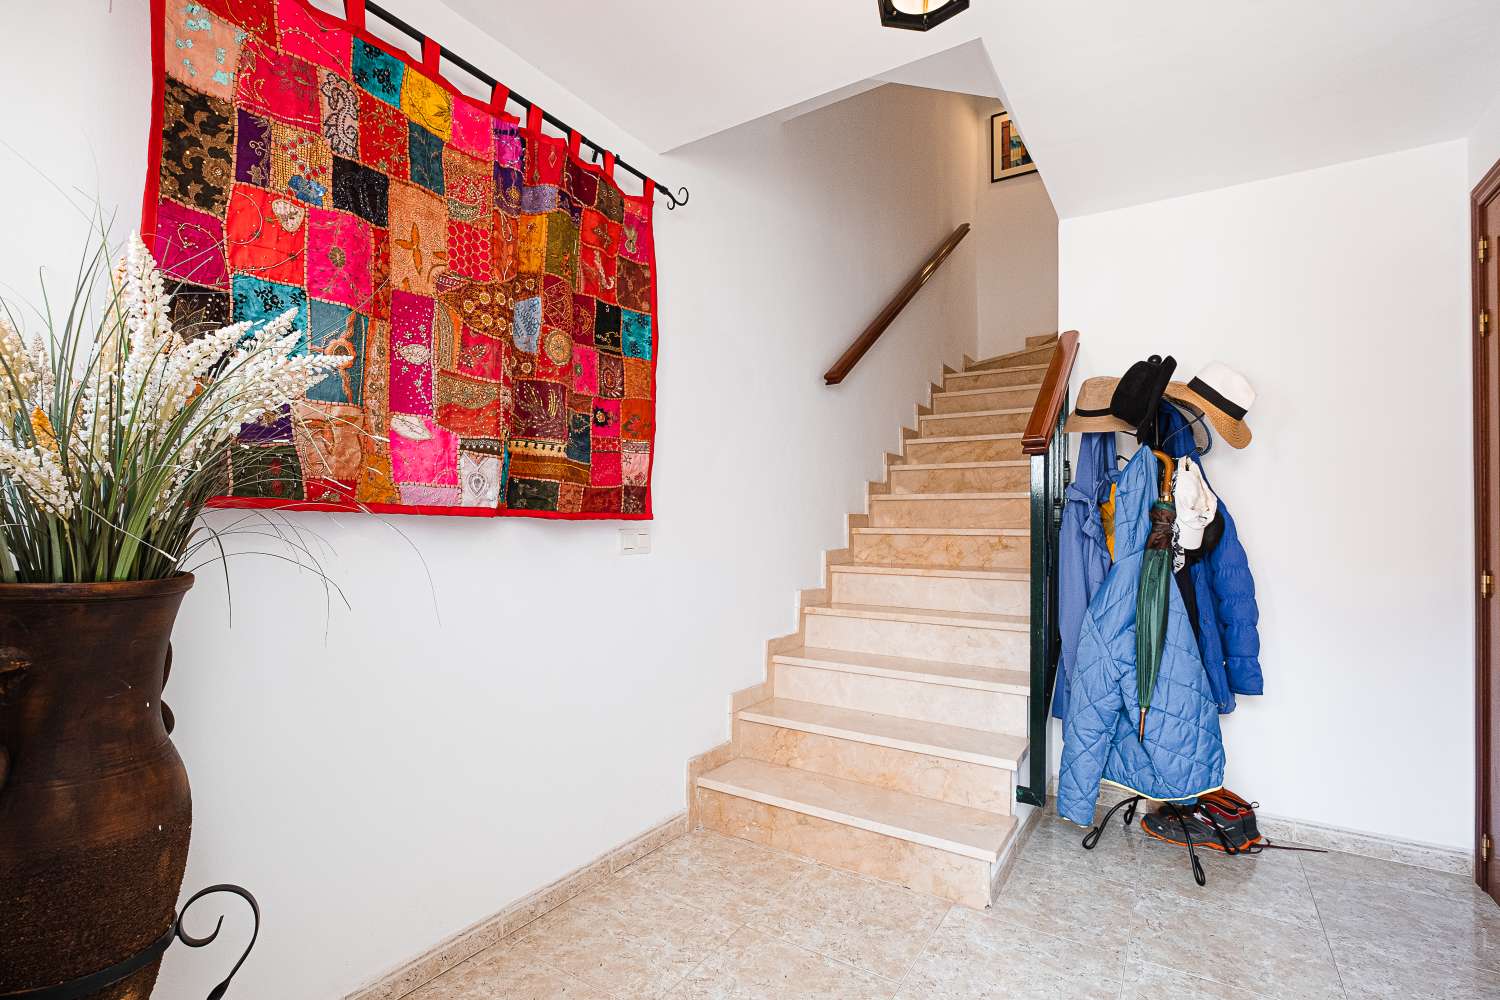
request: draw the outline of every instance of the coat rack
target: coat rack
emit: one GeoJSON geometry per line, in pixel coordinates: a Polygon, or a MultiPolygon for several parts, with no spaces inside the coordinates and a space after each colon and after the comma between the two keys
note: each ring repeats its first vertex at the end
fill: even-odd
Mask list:
{"type": "MultiPolygon", "coordinates": [[[[651,184],[667,198],[669,211],[688,203],[691,194],[685,186],[675,192],[651,178],[622,159],[615,158],[615,166],[637,176],[645,184],[651,184]]],[[[420,44],[426,41],[425,34],[374,2],[366,2],[365,10],[420,44]]],[[[439,45],[441,55],[476,79],[491,87],[498,85],[499,81],[447,48],[439,45]]],[[[543,109],[542,118],[566,134],[576,131],[568,124],[543,109]]],[[[587,137],[581,135],[581,143],[594,150],[593,158],[596,162],[606,149],[587,137]]],[[[508,98],[529,111],[533,105],[531,101],[510,90],[508,98]]]]}

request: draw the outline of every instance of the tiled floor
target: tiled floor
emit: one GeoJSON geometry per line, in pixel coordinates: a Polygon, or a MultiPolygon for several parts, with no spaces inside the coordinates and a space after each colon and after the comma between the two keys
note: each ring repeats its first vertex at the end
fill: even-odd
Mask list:
{"type": "Polygon", "coordinates": [[[696,833],[675,841],[412,994],[410,1000],[802,1000],[957,1000],[1045,998],[1216,1000],[1367,998],[1500,1000],[1500,909],[1463,878],[1349,855],[1269,852],[1255,858],[1206,857],[1208,887],[1193,884],[1182,851],[1112,825],[1096,852],[1080,850],[1080,830],[1048,816],[1032,835],[995,909],[982,913],[711,833],[696,833]]]}

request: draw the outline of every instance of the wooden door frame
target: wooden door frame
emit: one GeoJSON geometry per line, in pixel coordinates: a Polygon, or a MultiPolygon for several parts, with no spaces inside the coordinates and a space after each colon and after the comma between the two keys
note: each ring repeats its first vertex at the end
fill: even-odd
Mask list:
{"type": "Polygon", "coordinates": [[[1489,509],[1500,499],[1490,495],[1487,464],[1491,442],[1491,400],[1497,398],[1495,381],[1500,372],[1489,371],[1486,348],[1487,335],[1481,335],[1481,317],[1500,303],[1489,303],[1485,268],[1495,265],[1500,246],[1490,247],[1484,263],[1478,258],[1479,241],[1486,236],[1486,211],[1493,200],[1495,210],[1500,211],[1500,161],[1496,162],[1471,192],[1471,239],[1468,250],[1471,267],[1471,352],[1473,387],[1475,562],[1474,566],[1475,620],[1475,780],[1474,881],[1485,889],[1490,887],[1488,866],[1500,863],[1500,859],[1484,860],[1481,845],[1492,804],[1491,797],[1496,776],[1489,773],[1495,720],[1490,718],[1491,686],[1496,678],[1490,656],[1491,638],[1490,606],[1496,598],[1486,598],[1479,587],[1480,575],[1486,572],[1500,574],[1500,566],[1487,566],[1491,543],[1489,509]]]}

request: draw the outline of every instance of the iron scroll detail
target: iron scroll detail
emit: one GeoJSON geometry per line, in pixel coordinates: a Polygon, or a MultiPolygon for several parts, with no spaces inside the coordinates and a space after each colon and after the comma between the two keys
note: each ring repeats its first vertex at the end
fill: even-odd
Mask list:
{"type": "Polygon", "coordinates": [[[185,903],[169,928],[148,946],[135,954],[109,967],[66,982],[44,987],[0,994],[0,1000],[80,1000],[132,975],[160,958],[176,939],[193,948],[205,947],[215,941],[222,927],[224,917],[220,916],[212,932],[201,938],[188,933],[183,925],[187,912],[199,899],[215,893],[228,892],[244,899],[252,911],[254,925],[250,940],[227,977],[209,992],[206,1000],[222,1000],[226,995],[232,980],[247,959],[257,940],[260,924],[260,909],[254,896],[244,888],[228,884],[219,884],[200,890],[185,903]]]}

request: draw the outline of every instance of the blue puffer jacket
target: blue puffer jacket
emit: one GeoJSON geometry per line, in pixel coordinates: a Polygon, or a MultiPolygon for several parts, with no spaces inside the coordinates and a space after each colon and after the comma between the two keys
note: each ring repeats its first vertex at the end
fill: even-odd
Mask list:
{"type": "MultiPolygon", "coordinates": [[[[1227,714],[1236,708],[1235,694],[1262,695],[1263,679],[1259,660],[1258,613],[1253,576],[1233,518],[1222,496],[1217,497],[1225,528],[1217,546],[1188,572],[1194,585],[1198,615],[1199,650],[1221,713],[1227,714]]],[[[1208,485],[1213,488],[1194,441],[1190,424],[1175,406],[1163,405],[1161,413],[1164,450],[1175,458],[1189,455],[1198,463],[1208,485]]]]}
{"type": "Polygon", "coordinates": [[[1110,567],[1111,560],[1102,525],[1099,504],[1108,499],[1109,485],[1117,479],[1115,435],[1110,433],[1083,433],[1073,482],[1067,487],[1060,529],[1058,576],[1058,617],[1061,640],[1058,671],[1054,687],[1053,714],[1057,719],[1065,719],[1068,696],[1068,679],[1073,669],[1084,614],[1095,592],[1101,587],[1110,567]]]}
{"type": "Polygon", "coordinates": [[[1085,613],[1076,661],[1070,678],[1059,788],[1059,813],[1079,825],[1092,825],[1101,778],[1155,799],[1187,799],[1222,786],[1224,754],[1217,707],[1178,588],[1168,587],[1168,621],[1161,666],[1142,741],[1137,735],[1138,709],[1135,654],[1135,619],[1140,570],[1149,524],[1148,513],[1160,480],[1160,463],[1147,447],[1139,448],[1119,480],[1116,504],[1115,563],[1085,613]]]}

